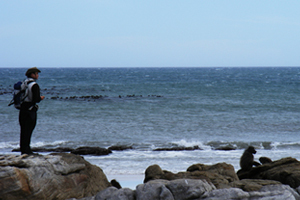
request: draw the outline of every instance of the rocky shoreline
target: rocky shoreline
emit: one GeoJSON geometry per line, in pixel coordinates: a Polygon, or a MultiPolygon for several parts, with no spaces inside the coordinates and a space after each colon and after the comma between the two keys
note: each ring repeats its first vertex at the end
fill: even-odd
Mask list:
{"type": "MultiPolygon", "coordinates": [[[[36,147],[32,148],[33,153],[34,152],[47,152],[66,153],[71,153],[79,155],[91,155],[98,156],[107,155],[111,153],[113,152],[111,151],[122,151],[130,149],[134,149],[133,148],[132,146],[120,145],[114,145],[116,146],[111,146],[107,148],[96,147],[86,146],[79,147],[75,149],[73,148],[65,148],[61,147],[55,148],[48,148],[36,147]]],[[[198,146],[186,147],[182,147],[178,146],[179,147],[162,148],[158,148],[152,150],[154,151],[186,151],[203,150],[198,146]]],[[[220,147],[213,150],[224,151],[228,151],[235,150],[235,148],[224,146],[225,147],[220,147]]],[[[20,152],[19,148],[15,149],[13,149],[12,152],[20,152]]]]}
{"type": "Polygon", "coordinates": [[[63,200],[67,199],[72,200],[78,199],[85,200],[100,200],[105,199],[118,200],[154,200],[158,199],[173,200],[198,199],[300,199],[300,162],[294,158],[289,157],[259,165],[246,172],[236,173],[232,165],[225,163],[217,163],[213,165],[205,165],[200,163],[192,165],[184,172],[174,173],[162,169],[157,165],[151,165],[145,171],[144,183],[137,185],[135,189],[124,188],[115,180],[108,181],[106,176],[100,168],[87,162],[82,156],[71,153],[52,153],[48,155],[0,155],[0,199],[6,200],[23,199],[29,200],[34,199],[50,199],[63,200]]]}

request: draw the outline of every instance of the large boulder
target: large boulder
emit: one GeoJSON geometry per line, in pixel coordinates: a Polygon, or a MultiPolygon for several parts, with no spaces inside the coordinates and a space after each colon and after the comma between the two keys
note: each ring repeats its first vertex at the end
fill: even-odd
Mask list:
{"type": "Polygon", "coordinates": [[[214,185],[204,180],[184,179],[179,179],[170,181],[162,180],[156,180],[150,181],[144,184],[141,184],[136,187],[136,200],[155,200],[157,199],[172,200],[197,199],[201,197],[205,192],[210,191],[216,189],[214,185]]]}
{"type": "Polygon", "coordinates": [[[300,163],[297,159],[289,157],[285,158],[283,158],[279,160],[268,163],[252,168],[250,171],[246,172],[239,172],[237,173],[240,179],[256,179],[273,180],[281,182],[282,184],[286,184],[292,187],[292,188],[296,188],[300,186],[300,163]]]}
{"type": "Polygon", "coordinates": [[[174,198],[171,192],[166,186],[166,184],[170,181],[164,180],[154,180],[147,183],[138,185],[136,188],[136,193],[137,199],[150,200],[159,199],[170,200],[174,200],[174,198]]]}
{"type": "Polygon", "coordinates": [[[217,163],[219,164],[212,165],[196,164],[189,167],[186,172],[180,172],[175,174],[171,172],[164,170],[161,169],[160,166],[156,165],[152,165],[147,168],[145,172],[145,176],[144,183],[145,183],[151,180],[162,179],[166,180],[185,179],[203,179],[214,184],[217,188],[228,188],[229,183],[235,181],[239,180],[236,174],[232,165],[224,163],[217,163]]]}
{"type": "Polygon", "coordinates": [[[24,199],[28,200],[35,199],[45,199],[49,200],[53,199],[60,200],[64,200],[70,198],[81,198],[94,195],[98,192],[106,188],[111,186],[102,170],[98,167],[91,164],[78,155],[63,153],[56,153],[45,156],[39,155],[33,155],[29,156],[25,154],[21,156],[19,155],[0,155],[0,196],[2,200],[15,200],[24,199]]]}

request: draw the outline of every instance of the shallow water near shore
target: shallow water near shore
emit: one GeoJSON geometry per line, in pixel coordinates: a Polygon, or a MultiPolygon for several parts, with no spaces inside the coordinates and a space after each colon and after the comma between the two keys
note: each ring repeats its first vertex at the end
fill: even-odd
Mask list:
{"type": "MultiPolygon", "coordinates": [[[[38,81],[41,88],[41,93],[47,97],[40,105],[38,113],[38,123],[32,137],[31,147],[44,147],[44,148],[92,146],[107,148],[114,145],[132,146],[132,150],[116,151],[106,156],[84,156],[86,160],[102,168],[108,177],[143,177],[145,169],[152,164],[159,164],[162,169],[174,172],[184,171],[190,166],[197,163],[212,164],[223,162],[234,165],[236,172],[239,168],[239,159],[245,148],[252,144],[257,150],[256,161],[261,156],[266,156],[274,160],[286,157],[293,157],[300,160],[300,68],[270,68],[72,68],[43,68],[38,81]],[[202,150],[186,151],[153,151],[158,148],[189,147],[197,146],[202,150]],[[228,151],[215,150],[221,147],[230,147],[236,150],[228,151]]],[[[0,153],[11,153],[12,149],[18,148],[19,140],[18,112],[15,108],[7,106],[12,96],[12,87],[14,83],[25,78],[24,74],[27,69],[2,69],[0,71],[0,121],[0,153]]]]}

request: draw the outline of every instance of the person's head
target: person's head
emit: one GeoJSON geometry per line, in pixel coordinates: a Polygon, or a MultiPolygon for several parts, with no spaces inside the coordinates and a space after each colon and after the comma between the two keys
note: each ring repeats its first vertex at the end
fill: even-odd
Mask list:
{"type": "Polygon", "coordinates": [[[34,68],[30,68],[26,71],[25,75],[29,78],[38,79],[39,75],[37,74],[41,72],[38,68],[37,70],[37,67],[32,67],[34,68]]]}

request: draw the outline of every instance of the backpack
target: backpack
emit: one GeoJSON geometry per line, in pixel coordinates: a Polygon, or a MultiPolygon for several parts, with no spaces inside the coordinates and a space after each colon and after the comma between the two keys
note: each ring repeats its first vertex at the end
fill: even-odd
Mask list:
{"type": "Polygon", "coordinates": [[[28,89],[28,85],[35,81],[25,81],[27,80],[23,81],[24,82],[18,81],[18,82],[14,84],[14,88],[13,97],[8,106],[15,105],[13,106],[17,109],[20,109],[22,104],[28,95],[29,93],[28,89]]]}

